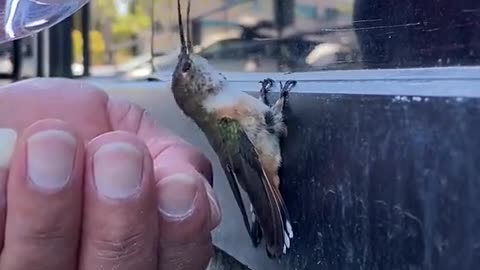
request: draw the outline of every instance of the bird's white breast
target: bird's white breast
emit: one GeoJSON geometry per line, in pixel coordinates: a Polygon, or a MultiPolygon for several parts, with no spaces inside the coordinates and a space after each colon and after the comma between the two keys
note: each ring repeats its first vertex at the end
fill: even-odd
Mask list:
{"type": "Polygon", "coordinates": [[[216,94],[208,97],[203,103],[204,108],[209,112],[214,112],[220,109],[225,108],[233,108],[237,106],[246,106],[254,111],[261,113],[266,111],[270,108],[258,99],[246,93],[241,91],[234,90],[228,89],[223,89],[216,94]]]}

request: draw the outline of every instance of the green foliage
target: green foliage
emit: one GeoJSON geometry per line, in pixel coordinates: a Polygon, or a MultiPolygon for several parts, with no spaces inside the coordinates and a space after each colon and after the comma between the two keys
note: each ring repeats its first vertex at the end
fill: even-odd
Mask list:
{"type": "MultiPolygon", "coordinates": [[[[97,0],[92,2],[94,6],[94,11],[96,15],[94,25],[101,25],[106,23],[107,21],[111,23],[111,30],[113,41],[123,41],[130,38],[132,35],[142,33],[140,32],[148,31],[151,26],[150,21],[150,16],[151,0],[132,0],[129,14],[123,15],[118,14],[113,0],[97,0]]],[[[164,0],[154,0],[157,1],[166,1],[164,0]]]]}
{"type": "MultiPolygon", "coordinates": [[[[115,0],[96,0],[91,2],[92,14],[92,27],[96,32],[99,39],[95,38],[95,42],[92,36],[92,50],[96,42],[100,42],[100,46],[102,49],[103,56],[92,52],[93,63],[100,63],[106,58],[109,65],[114,58],[113,62],[119,63],[126,59],[130,58],[131,53],[130,48],[116,48],[116,44],[121,47],[125,42],[129,42],[135,36],[141,36],[142,33],[149,32],[151,27],[151,20],[152,0],[130,0],[130,5],[128,14],[123,15],[118,13],[116,7],[115,0]],[[106,57],[107,55],[113,58],[106,57]]],[[[156,9],[171,0],[154,0],[156,9]]],[[[75,46],[75,55],[81,55],[81,44],[77,41],[75,46]]],[[[77,40],[82,38],[75,37],[76,33],[73,37],[77,40]]]]}
{"type": "MultiPolygon", "coordinates": [[[[90,38],[90,44],[91,58],[92,64],[102,64],[104,59],[105,51],[105,42],[103,38],[102,33],[96,30],[91,30],[89,34],[90,38]]],[[[74,50],[74,57],[76,62],[80,62],[82,59],[83,41],[81,33],[79,30],[73,30],[72,35],[73,44],[74,50]]]]}
{"type": "Polygon", "coordinates": [[[120,17],[115,18],[112,25],[112,33],[115,40],[122,40],[130,38],[132,35],[140,33],[149,29],[150,27],[150,18],[143,12],[138,12],[120,17]]]}
{"type": "Polygon", "coordinates": [[[81,32],[78,30],[73,30],[72,33],[72,37],[74,56],[74,61],[76,62],[80,62],[81,60],[82,54],[83,40],[81,36],[81,32]]]}
{"type": "Polygon", "coordinates": [[[114,6],[113,0],[94,0],[96,1],[92,1],[95,10],[98,16],[99,14],[101,18],[97,18],[99,19],[104,18],[111,18],[115,17],[117,11],[113,8],[114,6]]]}

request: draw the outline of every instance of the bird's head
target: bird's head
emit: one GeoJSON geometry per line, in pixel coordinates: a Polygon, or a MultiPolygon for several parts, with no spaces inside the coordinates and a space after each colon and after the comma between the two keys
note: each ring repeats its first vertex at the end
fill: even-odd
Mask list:
{"type": "Polygon", "coordinates": [[[210,94],[220,91],[226,82],[226,78],[212,67],[208,62],[208,60],[199,55],[194,53],[190,33],[190,12],[191,0],[188,1],[187,12],[187,34],[185,38],[181,10],[180,0],[177,0],[179,35],[181,46],[181,50],[178,56],[178,62],[173,73],[172,84],[172,89],[174,92],[180,91],[186,94],[193,95],[197,97],[206,97],[210,94]]]}

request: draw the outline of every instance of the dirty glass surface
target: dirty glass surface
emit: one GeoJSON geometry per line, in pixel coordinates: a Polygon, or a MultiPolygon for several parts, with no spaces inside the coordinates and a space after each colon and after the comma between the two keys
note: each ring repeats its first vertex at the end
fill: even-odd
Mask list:
{"type": "MultiPolygon", "coordinates": [[[[289,72],[331,70],[410,68],[478,65],[480,61],[480,1],[476,0],[263,0],[193,0],[192,5],[192,18],[193,40],[197,51],[219,69],[226,71],[257,72],[289,72]]],[[[151,50],[150,41],[153,28],[154,40],[155,64],[158,71],[170,71],[175,63],[179,45],[176,9],[176,0],[91,0],[91,27],[90,32],[91,76],[122,76],[128,78],[136,78],[150,75],[152,71],[149,62],[151,50]]],[[[81,15],[76,13],[72,34],[74,55],[73,74],[82,74],[82,58],[81,15]]],[[[8,51],[9,45],[5,44],[1,49],[3,56],[8,51]]],[[[184,9],[187,1],[182,0],[184,9]]]]}
{"type": "Polygon", "coordinates": [[[25,37],[36,33],[42,30],[46,29],[71,15],[88,2],[88,0],[2,0],[0,3],[0,43],[25,37]]]}

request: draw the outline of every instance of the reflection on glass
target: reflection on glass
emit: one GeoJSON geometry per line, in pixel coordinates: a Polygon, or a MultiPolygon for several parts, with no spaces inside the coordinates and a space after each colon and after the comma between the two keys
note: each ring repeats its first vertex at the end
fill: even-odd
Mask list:
{"type": "MultiPolygon", "coordinates": [[[[268,0],[192,0],[192,34],[196,52],[209,60],[216,68],[226,71],[257,72],[298,72],[307,71],[388,68],[408,68],[480,65],[480,0],[268,0]]],[[[120,76],[131,78],[148,76],[152,72],[149,61],[151,52],[150,42],[152,30],[154,35],[155,66],[159,72],[170,72],[176,64],[179,47],[176,8],[176,0],[91,0],[90,58],[92,65],[91,74],[95,76],[120,76]],[[152,10],[154,14],[153,27],[151,23],[152,10]]],[[[0,15],[7,24],[0,38],[22,35],[61,18],[61,13],[66,14],[80,7],[85,0],[11,0],[4,1],[7,12],[0,15]]],[[[72,33],[74,58],[73,74],[82,74],[82,41],[81,15],[74,16],[72,33]]],[[[181,0],[185,11],[187,0],[181,0]]]]}
{"type": "Polygon", "coordinates": [[[353,25],[362,54],[362,67],[371,68],[424,67],[430,67],[462,65],[478,65],[480,61],[480,1],[476,0],[424,0],[420,1],[414,0],[356,0],[354,4],[353,25]]]}
{"type": "Polygon", "coordinates": [[[0,2],[0,21],[2,22],[0,30],[0,42],[9,41],[27,36],[47,28],[72,14],[84,5],[89,0],[4,0],[0,2]]]}
{"type": "MultiPolygon", "coordinates": [[[[192,1],[192,20],[193,38],[197,53],[208,59],[216,68],[227,71],[264,72],[280,71],[284,72],[360,68],[361,59],[355,33],[344,29],[352,28],[353,6],[354,0],[332,0],[326,1],[304,0],[285,0],[227,1],[221,0],[203,1],[192,1]]],[[[156,31],[155,36],[155,51],[166,52],[178,46],[178,30],[176,26],[175,1],[162,1],[158,1],[155,20],[165,26],[163,31],[156,31]]],[[[170,71],[174,64],[163,61],[160,56],[157,60],[157,69],[161,71],[170,71]]],[[[144,66],[144,74],[149,73],[148,67],[144,66]]]]}

